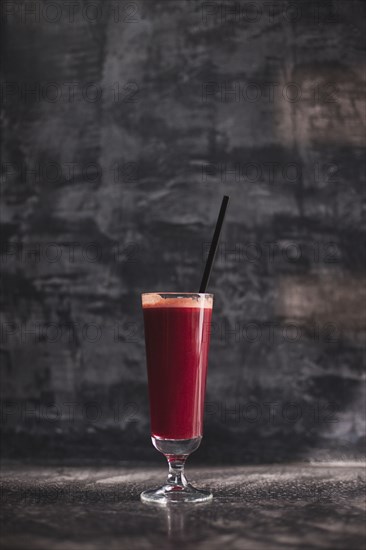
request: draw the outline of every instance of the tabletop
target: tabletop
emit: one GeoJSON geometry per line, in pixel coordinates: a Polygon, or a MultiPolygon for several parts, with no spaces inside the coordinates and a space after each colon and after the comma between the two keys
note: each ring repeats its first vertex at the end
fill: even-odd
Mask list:
{"type": "Polygon", "coordinates": [[[365,505],[366,470],[364,463],[347,463],[305,464],[187,468],[187,476],[194,485],[213,490],[214,500],[206,504],[158,506],[140,503],[139,495],[142,490],[161,484],[167,472],[163,467],[125,463],[113,465],[77,465],[69,466],[53,464],[33,465],[10,463],[2,465],[1,497],[2,509],[1,547],[10,550],[97,550],[101,549],[120,550],[124,548],[146,550],[159,548],[260,550],[269,549],[364,549],[366,540],[365,505]]]}

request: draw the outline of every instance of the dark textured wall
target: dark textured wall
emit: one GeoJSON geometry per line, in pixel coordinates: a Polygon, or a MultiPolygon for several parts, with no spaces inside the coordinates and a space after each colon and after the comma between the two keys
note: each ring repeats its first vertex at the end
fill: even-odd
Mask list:
{"type": "Polygon", "coordinates": [[[236,462],[358,458],[363,454],[364,428],[363,362],[365,327],[364,247],[365,207],[363,200],[365,108],[363,104],[365,5],[362,1],[324,2],[208,2],[179,0],[101,1],[58,2],[2,2],[2,220],[1,247],[2,279],[1,370],[3,453],[9,457],[96,458],[112,459],[157,458],[149,442],[148,408],[140,295],[141,291],[197,291],[222,194],[230,194],[231,202],[210,289],[215,295],[204,442],[196,458],[236,462]]]}

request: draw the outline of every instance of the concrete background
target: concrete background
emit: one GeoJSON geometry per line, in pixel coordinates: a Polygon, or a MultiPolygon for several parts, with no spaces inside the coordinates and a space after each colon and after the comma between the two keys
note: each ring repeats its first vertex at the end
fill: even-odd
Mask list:
{"type": "Polygon", "coordinates": [[[197,291],[222,194],[230,194],[231,202],[210,289],[216,295],[207,392],[205,439],[194,460],[242,463],[357,459],[364,455],[364,405],[363,362],[365,347],[365,206],[362,191],[365,163],[364,47],[365,9],[364,2],[206,2],[179,0],[118,2],[75,2],[72,9],[64,1],[2,3],[2,193],[1,258],[2,268],[1,371],[3,455],[10,458],[105,459],[159,459],[149,441],[149,422],[140,293],[144,291],[197,291]]]}

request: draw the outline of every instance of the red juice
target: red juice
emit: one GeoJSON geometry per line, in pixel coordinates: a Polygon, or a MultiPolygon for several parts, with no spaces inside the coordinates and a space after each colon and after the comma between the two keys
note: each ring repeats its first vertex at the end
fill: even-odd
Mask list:
{"type": "Polygon", "coordinates": [[[150,403],[151,432],[153,436],[165,439],[190,439],[202,436],[204,405],[212,308],[212,296],[197,295],[197,298],[167,298],[154,294],[154,301],[143,300],[143,307],[150,403]]]}

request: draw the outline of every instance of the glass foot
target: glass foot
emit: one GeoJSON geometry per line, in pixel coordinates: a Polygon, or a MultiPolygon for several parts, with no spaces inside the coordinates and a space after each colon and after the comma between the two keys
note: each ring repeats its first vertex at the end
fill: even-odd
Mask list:
{"type": "Polygon", "coordinates": [[[164,505],[172,503],[198,503],[211,501],[213,497],[212,493],[206,491],[195,489],[192,485],[188,484],[184,486],[173,486],[168,484],[156,489],[148,490],[143,492],[140,497],[143,502],[160,504],[164,505]]]}
{"type": "Polygon", "coordinates": [[[168,461],[169,470],[166,482],[161,488],[144,491],[141,495],[141,501],[149,503],[155,503],[165,505],[172,503],[200,503],[210,501],[214,496],[209,492],[194,488],[187,480],[184,473],[184,468],[185,462],[188,456],[199,447],[202,438],[201,436],[191,439],[179,440],[165,439],[154,436],[151,437],[155,448],[165,455],[168,461]]]}

